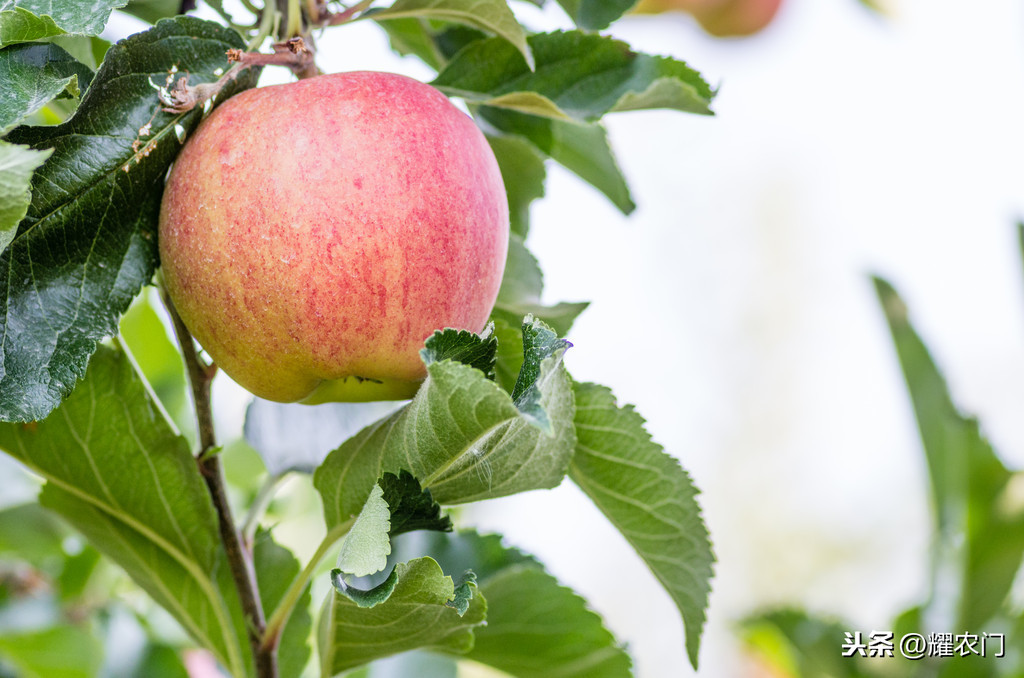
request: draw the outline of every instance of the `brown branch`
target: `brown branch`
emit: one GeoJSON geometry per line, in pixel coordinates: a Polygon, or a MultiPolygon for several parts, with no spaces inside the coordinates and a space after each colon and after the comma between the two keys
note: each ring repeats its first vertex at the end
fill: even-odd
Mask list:
{"type": "Polygon", "coordinates": [[[265,648],[262,643],[266,624],[255,575],[251,553],[243,547],[238,530],[235,525],[227,495],[219,457],[216,453],[217,446],[212,414],[211,385],[216,369],[214,365],[205,364],[198,354],[192,337],[165,290],[161,288],[162,299],[170,315],[176,336],[181,349],[191,385],[199,435],[199,451],[196,456],[199,469],[205,481],[218,517],[219,529],[227,560],[240,600],[247,625],[247,632],[258,678],[278,678],[276,644],[265,648]]]}

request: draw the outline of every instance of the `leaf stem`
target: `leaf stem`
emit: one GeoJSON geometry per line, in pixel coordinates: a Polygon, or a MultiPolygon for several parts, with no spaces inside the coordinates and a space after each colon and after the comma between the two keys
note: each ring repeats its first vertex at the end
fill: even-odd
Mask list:
{"type": "Polygon", "coordinates": [[[343,537],[348,533],[354,522],[354,518],[334,526],[327,533],[315,553],[306,566],[292,582],[279,604],[270,617],[266,624],[263,642],[263,646],[276,645],[282,630],[304,591],[309,584],[316,569],[331,548],[343,537]]]}
{"type": "Polygon", "coordinates": [[[242,524],[241,532],[244,544],[251,549],[260,519],[273,499],[275,493],[287,474],[279,474],[277,475],[269,475],[261,486],[251,504],[242,524]]]}
{"type": "Polygon", "coordinates": [[[278,678],[276,643],[264,647],[263,639],[265,624],[264,615],[256,580],[251,553],[244,548],[234,522],[227,494],[219,457],[215,452],[217,447],[210,394],[212,380],[216,371],[213,365],[205,364],[199,356],[193,338],[176,310],[165,289],[161,285],[161,295],[170,316],[182,353],[191,385],[199,435],[198,465],[217,513],[222,544],[239,597],[246,623],[248,636],[258,678],[278,678]]]}

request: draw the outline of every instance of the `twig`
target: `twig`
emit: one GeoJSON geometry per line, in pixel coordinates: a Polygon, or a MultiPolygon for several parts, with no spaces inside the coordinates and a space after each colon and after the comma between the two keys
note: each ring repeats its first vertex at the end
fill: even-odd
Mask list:
{"type": "Polygon", "coordinates": [[[191,383],[199,435],[198,467],[205,481],[218,517],[220,534],[228,564],[236,587],[247,624],[248,637],[258,678],[278,678],[276,644],[264,648],[263,638],[266,624],[253,567],[251,553],[244,549],[233,519],[218,455],[212,412],[210,389],[215,370],[214,365],[206,365],[199,357],[192,337],[165,290],[161,287],[161,295],[172,321],[191,383]]]}

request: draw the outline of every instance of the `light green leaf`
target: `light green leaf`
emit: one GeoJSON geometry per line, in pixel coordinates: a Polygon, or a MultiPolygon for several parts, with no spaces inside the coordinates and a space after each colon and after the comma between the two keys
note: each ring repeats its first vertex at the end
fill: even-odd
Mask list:
{"type": "Polygon", "coordinates": [[[0,134],[4,134],[26,117],[39,109],[59,95],[79,96],[87,87],[93,76],[92,71],[61,48],[52,44],[22,44],[0,50],[0,82],[4,83],[0,91],[0,134]]]}
{"type": "Polygon", "coordinates": [[[636,0],[558,0],[559,4],[573,20],[576,25],[582,28],[595,31],[605,29],[624,14],[636,4],[636,0]]]}
{"type": "Polygon", "coordinates": [[[471,568],[476,572],[480,591],[488,602],[487,624],[474,631],[475,645],[466,658],[488,665],[518,678],[563,678],[567,676],[585,676],[589,678],[631,678],[630,658],[607,629],[598,615],[588,608],[586,601],[570,589],[562,585],[533,558],[503,544],[498,535],[480,535],[471,531],[461,531],[451,535],[420,533],[397,540],[395,553],[400,557],[414,553],[426,553],[437,560],[447,572],[471,568]]]}
{"type": "Polygon", "coordinates": [[[113,9],[125,6],[126,0],[29,0],[0,0],[0,47],[19,42],[27,42],[67,33],[97,35],[102,31],[113,9]]]}
{"type": "Polygon", "coordinates": [[[420,558],[397,565],[392,575],[394,583],[389,594],[372,607],[360,607],[346,596],[333,591],[329,594],[321,619],[319,641],[322,676],[332,676],[377,659],[420,647],[463,653],[469,650],[473,643],[472,630],[485,620],[487,605],[470,579],[464,579],[457,584],[442,572],[441,568],[432,558],[420,558]],[[452,606],[460,599],[457,591],[475,591],[462,614],[452,606]]]}
{"type": "Polygon", "coordinates": [[[498,350],[496,355],[495,380],[507,393],[511,394],[514,388],[524,361],[524,356],[522,348],[522,340],[521,323],[518,322],[514,325],[504,319],[498,318],[493,320],[495,327],[495,335],[498,340],[498,350]]]}
{"type": "Polygon", "coordinates": [[[4,634],[0,638],[0,656],[17,669],[19,678],[93,678],[98,674],[103,657],[103,649],[99,640],[80,628],[68,624],[36,631],[4,634]]]}
{"type": "Polygon", "coordinates": [[[36,151],[26,146],[15,145],[0,141],[0,253],[14,240],[17,226],[26,213],[31,202],[31,178],[36,168],[40,166],[52,152],[51,150],[36,151]]]}
{"type": "Polygon", "coordinates": [[[378,483],[372,488],[371,492],[344,541],[338,559],[338,568],[345,574],[360,577],[367,576],[383,570],[387,563],[387,556],[391,553],[390,541],[388,534],[390,530],[390,514],[388,503],[384,501],[382,489],[378,483]]]}
{"type": "Polygon", "coordinates": [[[630,405],[618,407],[610,390],[597,384],[574,384],[577,407],[576,418],[577,450],[570,467],[570,476],[625,537],[644,560],[675,602],[683,618],[687,651],[691,663],[696,669],[714,559],[696,498],[697,491],[677,460],[666,454],[644,429],[644,421],[630,405]]]}
{"type": "Polygon", "coordinates": [[[698,72],[679,60],[633,52],[626,43],[604,36],[575,31],[530,35],[529,42],[536,59],[535,70],[524,62],[506,42],[497,39],[477,40],[458,53],[431,84],[450,95],[463,97],[475,103],[559,119],[571,118],[580,122],[595,122],[609,112],[655,108],[667,108],[708,115],[714,93],[698,72]]]}
{"type": "MultiPolygon", "coordinates": [[[[266,614],[270,615],[283,598],[290,584],[300,573],[300,564],[290,551],[274,542],[269,533],[260,531],[254,539],[253,560],[261,601],[266,614]]],[[[309,661],[312,652],[310,644],[312,629],[312,622],[310,610],[311,596],[307,587],[288,619],[281,636],[278,653],[278,664],[280,676],[284,678],[301,675],[304,668],[309,661]]]]}
{"type": "Polygon", "coordinates": [[[386,20],[410,18],[424,18],[435,19],[468,25],[498,36],[498,39],[520,54],[529,68],[533,67],[534,60],[523,29],[508,6],[506,0],[398,0],[389,8],[368,12],[363,16],[377,20],[386,20]]]}
{"type": "Polygon", "coordinates": [[[521,238],[513,234],[510,238],[508,256],[500,290],[492,313],[492,317],[502,319],[512,326],[521,322],[524,316],[531,315],[551,326],[557,334],[562,336],[567,335],[576,317],[588,307],[589,302],[563,302],[550,306],[543,305],[540,300],[543,287],[543,276],[537,261],[527,249],[521,238]]]}
{"type": "Polygon", "coordinates": [[[18,505],[0,510],[0,556],[13,556],[27,561],[38,566],[45,558],[64,558],[62,543],[68,532],[67,528],[51,513],[43,509],[36,503],[18,505]]]}
{"type": "Polygon", "coordinates": [[[126,13],[135,16],[149,23],[154,24],[160,19],[174,16],[179,14],[181,9],[182,4],[182,0],[129,0],[128,4],[122,9],[126,13]]]}
{"type": "Polygon", "coordinates": [[[58,513],[119,565],[196,639],[236,673],[245,671],[240,637],[241,612],[232,583],[222,586],[213,573],[227,573],[219,546],[217,520],[203,480],[184,440],[172,430],[124,352],[102,346],[95,354],[83,381],[63,406],[38,424],[0,424],[0,447],[47,481],[40,497],[42,504],[58,513]]]}
{"type": "Polygon", "coordinates": [[[534,200],[543,197],[546,174],[544,159],[535,147],[524,139],[511,136],[504,137],[488,135],[487,139],[496,157],[505,186],[508,199],[512,235],[525,239],[529,229],[529,207],[534,200]]]}
{"type": "Polygon", "coordinates": [[[568,377],[561,363],[565,348],[563,344],[541,359],[532,388],[539,398],[537,405],[551,423],[547,432],[537,422],[536,414],[525,416],[506,392],[473,367],[447,360],[427,365],[428,377],[410,405],[361,431],[329,455],[314,475],[314,483],[323,498],[326,522],[329,528],[345,522],[358,513],[383,472],[398,473],[402,468],[412,473],[440,504],[462,503],[556,485],[561,481],[575,442],[572,423],[573,402],[568,377]]]}

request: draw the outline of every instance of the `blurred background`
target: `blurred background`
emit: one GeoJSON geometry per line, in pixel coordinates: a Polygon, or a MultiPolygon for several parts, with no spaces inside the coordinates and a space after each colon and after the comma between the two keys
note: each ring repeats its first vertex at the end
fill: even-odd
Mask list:
{"type": "MultiPolygon", "coordinates": [[[[1024,213],[1024,4],[1013,0],[890,0],[881,14],[854,0],[785,0],[769,26],[751,37],[713,38],[688,14],[673,12],[625,17],[608,31],[642,51],[685,59],[719,89],[713,119],[660,111],[617,114],[605,120],[638,209],[623,217],[602,195],[558,166],[548,165],[548,197],[534,204],[529,244],[546,275],[545,301],[592,301],[571,332],[567,366],[577,380],[604,383],[646,418],[651,435],[682,462],[696,483],[718,560],[699,675],[717,678],[763,675],[737,638],[737,620],[772,606],[787,605],[849,620],[852,631],[890,630],[892,616],[925,597],[931,521],[926,470],[908,396],[869,276],[878,273],[896,284],[962,410],[976,415],[1007,467],[1024,468],[1024,276],[1015,223],[1024,213]]],[[[574,485],[464,508],[461,522],[504,533],[512,543],[540,557],[555,575],[584,595],[633,654],[639,678],[690,676],[678,612],[639,558],[574,485]]],[[[324,70],[389,70],[429,79],[425,66],[389,52],[383,31],[365,21],[322,41],[318,61],[324,70]]],[[[292,477],[281,490],[274,535],[305,560],[320,540],[319,509],[307,478],[292,477]]],[[[214,386],[222,440],[240,437],[247,398],[223,375],[214,386]]],[[[571,26],[554,2],[543,10],[522,3],[521,18],[535,31],[571,26]]],[[[111,40],[145,27],[127,16],[116,16],[106,31],[111,40]]],[[[264,82],[287,81],[287,73],[267,71],[264,82]]]]}

